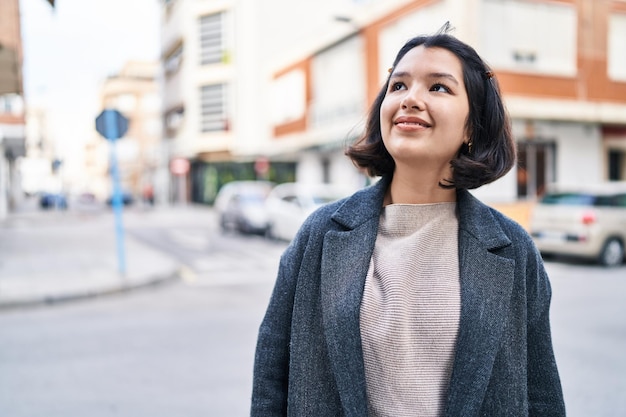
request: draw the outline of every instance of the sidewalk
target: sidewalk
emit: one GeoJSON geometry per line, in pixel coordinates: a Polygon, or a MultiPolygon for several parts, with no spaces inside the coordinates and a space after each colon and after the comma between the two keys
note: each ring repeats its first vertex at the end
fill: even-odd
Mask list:
{"type": "MultiPolygon", "coordinates": [[[[121,274],[117,246],[114,217],[110,211],[95,213],[46,212],[38,210],[27,210],[22,212],[10,213],[6,219],[0,221],[0,310],[21,307],[55,303],[112,294],[175,280],[179,278],[179,264],[174,258],[135,239],[128,233],[123,234],[126,274],[121,274]]],[[[133,216],[124,212],[124,224],[133,216]]]]}
{"type": "MultiPolygon", "coordinates": [[[[0,219],[0,310],[27,306],[42,305],[101,296],[159,284],[179,279],[181,266],[175,258],[136,239],[129,232],[124,235],[126,273],[123,277],[120,272],[113,212],[109,210],[71,212],[39,210],[31,201],[31,205],[9,214],[6,219],[0,219]]],[[[206,208],[184,207],[155,208],[148,210],[136,209],[124,210],[124,227],[150,227],[154,225],[166,226],[184,223],[191,225],[207,221],[209,214],[206,208]]],[[[495,207],[527,227],[531,204],[496,205],[495,207]]]]}

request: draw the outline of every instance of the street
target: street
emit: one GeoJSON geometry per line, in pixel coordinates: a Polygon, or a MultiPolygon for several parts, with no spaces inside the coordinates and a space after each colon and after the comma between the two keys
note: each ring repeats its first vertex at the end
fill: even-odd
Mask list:
{"type": "MultiPolygon", "coordinates": [[[[260,236],[222,235],[208,209],[191,216],[176,213],[129,212],[125,216],[128,235],[175,257],[185,266],[182,281],[101,298],[0,312],[0,415],[10,417],[186,416],[241,417],[248,415],[252,367],[256,332],[268,300],[280,255],[286,246],[285,242],[269,241],[260,236]]],[[[588,263],[547,261],[553,288],[552,320],[554,343],[569,415],[573,417],[614,417],[626,415],[626,308],[623,299],[626,289],[626,265],[616,269],[604,269],[588,263]]]]}
{"type": "Polygon", "coordinates": [[[626,305],[623,298],[626,293],[626,267],[611,269],[580,263],[547,262],[547,268],[550,275],[553,289],[553,300],[551,314],[555,352],[560,371],[569,416],[581,417],[588,416],[617,417],[626,415],[626,316],[626,305]]]}

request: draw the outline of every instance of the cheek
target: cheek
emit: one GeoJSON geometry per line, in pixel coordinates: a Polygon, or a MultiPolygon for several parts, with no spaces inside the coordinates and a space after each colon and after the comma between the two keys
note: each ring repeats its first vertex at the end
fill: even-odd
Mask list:
{"type": "Polygon", "coordinates": [[[468,124],[469,114],[468,110],[464,107],[460,107],[447,113],[448,120],[448,124],[464,138],[468,136],[468,124]]]}

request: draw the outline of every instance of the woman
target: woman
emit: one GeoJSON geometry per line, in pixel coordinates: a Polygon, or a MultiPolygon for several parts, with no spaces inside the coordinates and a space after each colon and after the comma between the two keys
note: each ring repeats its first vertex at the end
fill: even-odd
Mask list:
{"type": "Polygon", "coordinates": [[[559,377],[553,353],[549,322],[550,286],[542,261],[529,236],[518,224],[478,201],[467,191],[496,180],[509,171],[515,161],[515,150],[506,113],[492,72],[471,47],[444,33],[413,38],[399,50],[387,81],[372,106],[364,136],[346,151],[355,164],[382,180],[348,198],[321,208],[307,220],[281,258],[277,282],[259,333],[254,370],[252,416],[394,416],[565,416],[559,377]]]}

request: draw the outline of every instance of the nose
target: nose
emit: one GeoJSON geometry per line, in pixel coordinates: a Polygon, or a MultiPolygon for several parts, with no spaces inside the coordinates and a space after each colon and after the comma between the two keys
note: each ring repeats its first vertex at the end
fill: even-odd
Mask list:
{"type": "Polygon", "coordinates": [[[403,109],[409,109],[409,108],[417,110],[424,110],[426,106],[425,102],[423,99],[422,95],[418,90],[418,88],[413,88],[406,91],[406,93],[402,100],[401,105],[403,109]]]}

